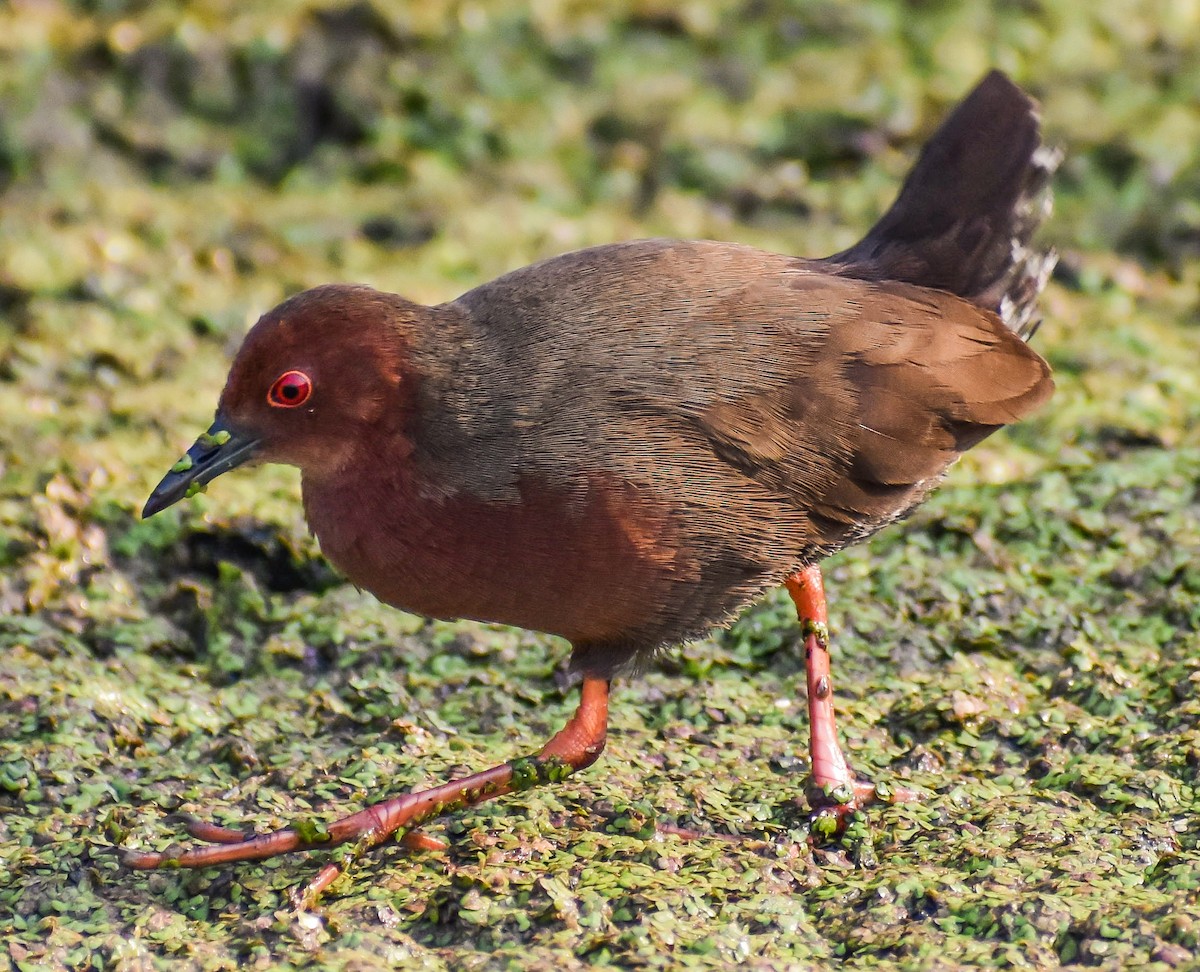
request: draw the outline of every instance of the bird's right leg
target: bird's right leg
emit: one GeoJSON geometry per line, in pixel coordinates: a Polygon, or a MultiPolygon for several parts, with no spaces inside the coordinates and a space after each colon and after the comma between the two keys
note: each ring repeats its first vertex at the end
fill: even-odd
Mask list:
{"type": "MultiPolygon", "coordinates": [[[[474,806],[501,795],[559,781],[594,762],[604,749],[607,727],[609,684],[605,678],[586,677],[582,683],[579,707],[569,721],[540,751],[456,780],[382,801],[327,825],[311,821],[265,834],[255,835],[199,821],[187,824],[188,834],[210,846],[183,848],[173,847],[161,852],[126,850],[122,858],[127,866],[141,870],[184,867],[198,867],[271,857],[288,852],[326,849],[355,840],[363,851],[378,845],[403,828],[409,830],[454,810],[474,806]]],[[[331,883],[341,871],[341,864],[328,864],[300,895],[308,904],[331,883]]],[[[406,844],[430,848],[432,839],[416,833],[406,844]]]]}

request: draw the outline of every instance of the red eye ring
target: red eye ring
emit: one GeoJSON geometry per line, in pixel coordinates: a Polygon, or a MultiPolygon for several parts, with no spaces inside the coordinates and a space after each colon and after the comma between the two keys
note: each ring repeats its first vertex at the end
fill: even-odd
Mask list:
{"type": "Polygon", "coordinates": [[[313,387],[312,381],[304,372],[293,370],[285,373],[275,380],[266,398],[271,406],[285,408],[295,408],[305,403],[311,395],[313,387]]]}

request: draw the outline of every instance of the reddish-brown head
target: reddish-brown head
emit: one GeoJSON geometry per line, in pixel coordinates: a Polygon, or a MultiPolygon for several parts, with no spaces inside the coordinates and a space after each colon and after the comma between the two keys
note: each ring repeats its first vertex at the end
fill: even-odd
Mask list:
{"type": "Polygon", "coordinates": [[[152,515],[228,470],[250,461],[290,463],[314,478],[331,475],[343,468],[356,448],[399,430],[407,417],[411,395],[406,369],[405,338],[420,308],[397,297],[360,286],[330,285],[299,293],[262,317],[249,332],[233,363],[213,423],[158,486],[147,503],[142,516],[152,515]]]}

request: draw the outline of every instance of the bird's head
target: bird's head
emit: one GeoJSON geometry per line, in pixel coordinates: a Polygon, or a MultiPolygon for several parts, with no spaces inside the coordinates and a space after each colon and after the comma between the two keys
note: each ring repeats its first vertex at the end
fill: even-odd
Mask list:
{"type": "Polygon", "coordinates": [[[143,518],[157,513],[229,470],[249,462],[278,462],[299,466],[306,475],[325,476],[342,469],[355,447],[401,428],[412,401],[406,370],[406,332],[419,308],[395,296],[360,286],[331,285],[315,288],[292,297],[262,317],[248,333],[232,365],[213,422],[154,490],[143,509],[143,518]]]}

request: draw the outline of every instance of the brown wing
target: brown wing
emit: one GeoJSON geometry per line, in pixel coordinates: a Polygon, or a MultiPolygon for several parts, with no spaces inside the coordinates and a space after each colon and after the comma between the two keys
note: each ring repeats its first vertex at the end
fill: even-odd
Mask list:
{"type": "Polygon", "coordinates": [[[960,454],[996,429],[1029,413],[1047,399],[1053,390],[1048,366],[994,315],[952,295],[891,282],[871,284],[824,278],[818,283],[810,278],[805,283],[808,300],[828,304],[828,330],[811,368],[789,385],[709,407],[700,419],[716,453],[759,482],[790,495],[807,507],[826,547],[838,547],[877,530],[915,505],[960,454]]]}

